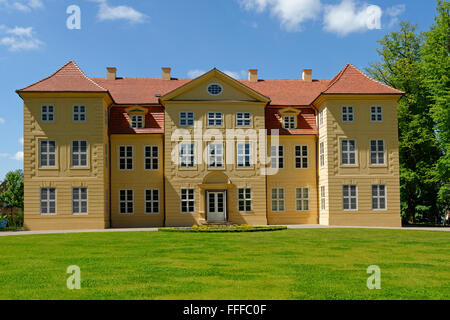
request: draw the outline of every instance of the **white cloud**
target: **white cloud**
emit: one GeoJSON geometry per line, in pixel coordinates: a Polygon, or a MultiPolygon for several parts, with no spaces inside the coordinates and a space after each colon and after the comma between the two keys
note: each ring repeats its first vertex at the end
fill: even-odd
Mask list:
{"type": "Polygon", "coordinates": [[[388,27],[392,27],[394,25],[398,22],[398,16],[402,14],[405,11],[406,7],[404,4],[399,4],[401,5],[397,5],[387,8],[386,10],[386,14],[390,17],[390,21],[388,25],[388,27]]]}
{"type": "Polygon", "coordinates": [[[248,10],[253,10],[260,13],[268,9],[272,15],[279,19],[282,27],[289,31],[299,31],[301,27],[301,24],[307,20],[316,19],[321,10],[321,4],[320,0],[240,0],[241,6],[248,10]]]}
{"type": "Polygon", "coordinates": [[[187,74],[188,78],[196,78],[204,74],[205,72],[206,74],[206,71],[198,69],[192,69],[194,70],[189,70],[187,74]]]}
{"type": "Polygon", "coordinates": [[[20,139],[19,137],[19,142],[22,146],[24,143],[24,138],[22,137],[20,139]]]}
{"type": "Polygon", "coordinates": [[[0,124],[4,124],[5,123],[5,119],[4,118],[0,118],[0,124]]]}
{"type": "Polygon", "coordinates": [[[110,6],[106,0],[91,0],[91,1],[99,3],[99,10],[97,16],[100,21],[113,20],[127,20],[132,23],[142,23],[146,21],[148,17],[144,14],[129,6],[122,5],[116,6],[110,6]]]}
{"type": "Polygon", "coordinates": [[[14,0],[16,1],[10,0],[0,0],[0,9],[5,9],[13,11],[15,10],[23,12],[29,12],[35,9],[39,9],[44,7],[43,2],[40,0],[14,0]]]}
{"type": "Polygon", "coordinates": [[[355,32],[359,32],[376,29],[381,29],[381,23],[382,9],[378,6],[364,4],[358,8],[356,6],[354,0],[343,0],[339,5],[326,5],[324,8],[324,29],[329,32],[336,33],[342,36],[355,32]]]}
{"type": "Polygon", "coordinates": [[[8,48],[9,51],[15,52],[20,51],[35,50],[40,48],[44,43],[40,40],[34,37],[33,27],[26,28],[22,27],[7,28],[6,26],[0,25],[0,34],[4,32],[4,36],[0,37],[0,46],[4,46],[8,48]]]}
{"type": "MultiPolygon", "coordinates": [[[[243,79],[247,76],[246,70],[236,71],[225,70],[222,72],[233,78],[238,80],[243,79]]],[[[187,75],[188,77],[189,78],[196,78],[202,75],[207,72],[208,71],[206,71],[199,69],[195,69],[188,71],[187,75]]]]}
{"type": "Polygon", "coordinates": [[[23,161],[24,154],[23,151],[19,151],[12,155],[8,153],[0,153],[0,157],[8,158],[12,160],[21,161],[23,161]]]}

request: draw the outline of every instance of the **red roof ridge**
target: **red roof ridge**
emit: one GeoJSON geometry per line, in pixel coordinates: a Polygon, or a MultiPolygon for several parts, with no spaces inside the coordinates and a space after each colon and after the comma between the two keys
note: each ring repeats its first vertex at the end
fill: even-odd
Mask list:
{"type": "Polygon", "coordinates": [[[377,80],[371,77],[352,64],[348,64],[351,66],[361,73],[364,76],[370,80],[377,83],[382,85],[392,90],[393,89],[399,92],[400,93],[404,93],[402,91],[392,87],[377,80]]]}
{"type": "MultiPolygon", "coordinates": [[[[99,88],[103,91],[108,92],[108,90],[104,88],[99,85],[94,81],[85,75],[85,74],[76,63],[72,60],[71,60],[61,67],[55,72],[49,76],[34,83],[24,88],[17,90],[17,92],[19,92],[24,91],[45,81],[50,79],[58,74],[68,67],[71,66],[75,67],[78,72],[87,80],[94,85],[99,88]]],[[[43,90],[38,90],[41,91],[43,90]]]]}

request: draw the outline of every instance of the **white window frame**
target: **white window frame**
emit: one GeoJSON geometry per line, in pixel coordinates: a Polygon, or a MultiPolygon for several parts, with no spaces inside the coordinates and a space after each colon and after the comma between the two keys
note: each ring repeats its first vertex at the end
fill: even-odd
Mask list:
{"type": "Polygon", "coordinates": [[[207,113],[207,126],[210,127],[222,127],[223,125],[223,113],[221,112],[217,112],[211,111],[207,113]],[[211,121],[212,123],[212,124],[210,123],[211,121]]]}
{"type": "Polygon", "coordinates": [[[180,191],[180,212],[186,214],[196,213],[195,212],[195,189],[193,188],[181,188],[180,191]],[[183,203],[187,203],[186,204],[187,211],[183,211],[183,203]],[[187,198],[183,199],[183,194],[184,190],[186,192],[185,197],[187,198]],[[192,210],[188,210],[191,206],[192,210]]]}
{"type": "Polygon", "coordinates": [[[194,168],[195,166],[195,144],[193,143],[180,143],[178,148],[179,154],[179,168],[185,169],[186,168],[194,168]],[[183,153],[185,149],[186,153],[183,153]]]}
{"type": "Polygon", "coordinates": [[[351,185],[343,185],[342,188],[342,207],[343,211],[357,211],[358,209],[358,186],[354,184],[349,184],[351,185]],[[345,208],[344,200],[345,198],[349,198],[348,199],[349,208],[345,208]],[[355,203],[356,207],[354,208],[352,208],[352,204],[350,200],[355,199],[355,203]],[[355,189],[355,195],[353,196],[352,197],[351,193],[353,186],[355,189]],[[348,195],[346,196],[344,195],[346,186],[348,189],[348,195]]]}
{"type": "Polygon", "coordinates": [[[309,150],[308,145],[295,145],[294,148],[294,168],[297,169],[308,169],[309,167],[309,150]],[[300,159],[300,166],[297,166],[297,159],[300,159]],[[306,147],[306,155],[303,155],[304,147],[306,147]],[[297,149],[300,148],[300,155],[297,155],[297,149]],[[305,167],[304,160],[305,158],[306,160],[306,165],[305,167]]]}
{"type": "Polygon", "coordinates": [[[354,107],[352,106],[342,106],[342,122],[353,122],[354,120],[354,107]]]}
{"type": "Polygon", "coordinates": [[[55,120],[55,107],[52,105],[42,105],[41,108],[41,121],[44,122],[54,122],[55,120]],[[51,119],[49,119],[50,117],[51,115],[51,119]],[[51,112],[50,110],[51,107],[51,112]],[[45,116],[45,120],[44,118],[45,116]]]}
{"type": "Polygon", "coordinates": [[[118,211],[120,215],[133,215],[134,213],[134,190],[132,189],[120,189],[119,192],[118,211]],[[125,203],[125,211],[127,212],[121,212],[121,204],[124,203],[125,203]],[[125,200],[121,200],[121,193],[122,191],[125,192],[125,200]],[[132,211],[130,212],[128,212],[129,206],[130,202],[131,204],[132,211]],[[128,200],[129,191],[131,191],[131,201],[129,198],[128,200]]]}
{"type": "Polygon", "coordinates": [[[145,128],[145,119],[144,115],[130,115],[130,128],[135,129],[140,129],[145,128]]]}
{"type": "Polygon", "coordinates": [[[321,142],[319,142],[319,166],[320,168],[324,168],[325,166],[325,142],[323,141],[321,142]]]}
{"type": "Polygon", "coordinates": [[[369,145],[370,154],[369,157],[370,165],[385,165],[386,163],[386,154],[385,141],[380,139],[376,139],[374,140],[370,140],[369,145]],[[372,142],[375,142],[375,147],[376,151],[372,150],[372,142]],[[372,155],[375,155],[375,162],[372,161],[372,155]],[[380,146],[382,147],[382,151],[380,151],[380,146]],[[382,154],[382,157],[379,156],[382,154]]]}
{"type": "Polygon", "coordinates": [[[145,204],[144,202],[145,209],[145,213],[148,214],[159,214],[160,212],[160,190],[156,188],[152,188],[154,189],[146,189],[144,192],[144,198],[145,204]],[[150,196],[150,200],[148,199],[147,199],[147,192],[150,192],[151,198],[150,196]],[[154,205],[156,203],[158,211],[154,211],[154,205]],[[154,194],[155,190],[157,195],[157,200],[154,199],[154,194]],[[147,204],[148,205],[149,203],[150,205],[151,210],[149,212],[147,204]]]}
{"type": "Polygon", "coordinates": [[[86,122],[87,117],[86,114],[86,106],[84,105],[74,105],[73,108],[73,122],[86,122]]]}
{"type": "Polygon", "coordinates": [[[159,170],[159,147],[156,145],[148,145],[144,146],[144,170],[151,171],[155,171],[159,170]],[[149,151],[150,155],[147,155],[148,149],[147,151],[148,147],[150,149],[149,151]],[[154,156],[154,153],[156,149],[156,156],[154,156]],[[148,168],[147,163],[149,163],[149,167],[148,168]],[[156,159],[156,164],[155,162],[156,159]]]}
{"type": "Polygon", "coordinates": [[[283,169],[284,167],[284,146],[282,145],[271,145],[270,154],[271,164],[271,168],[278,169],[283,169]]]}
{"type": "Polygon", "coordinates": [[[238,188],[237,193],[237,206],[238,212],[248,213],[253,211],[252,198],[252,188],[243,187],[242,188],[238,188]],[[248,205],[250,206],[250,210],[246,210],[248,205]],[[244,209],[245,210],[241,210],[241,204],[244,209]],[[243,197],[240,196],[242,195],[243,197]]]}
{"type": "Polygon", "coordinates": [[[57,167],[57,147],[56,140],[40,140],[39,143],[39,167],[44,168],[53,168],[57,167]],[[54,142],[54,152],[50,152],[49,149],[50,143],[54,142]],[[50,156],[54,154],[54,163],[52,166],[50,163],[50,156]],[[47,150],[48,151],[43,152],[42,150],[43,146],[43,144],[46,144],[47,150]],[[44,166],[42,159],[43,155],[45,157],[46,163],[44,166]]]}
{"type": "Polygon", "coordinates": [[[251,119],[252,117],[250,112],[237,112],[236,115],[236,127],[251,127],[251,119]],[[241,118],[238,117],[241,116],[241,118]],[[241,125],[240,123],[241,121],[241,125]],[[246,123],[247,122],[249,123],[246,123]]]}
{"type": "Polygon", "coordinates": [[[326,210],[326,187],[324,186],[320,186],[320,210],[326,210]]]}
{"type": "Polygon", "coordinates": [[[340,145],[341,151],[341,166],[356,166],[358,161],[357,156],[357,148],[356,139],[341,139],[340,145]],[[350,150],[351,141],[355,142],[354,143],[354,150],[350,150]],[[354,163],[350,163],[351,158],[351,154],[354,154],[354,163]],[[347,142],[347,146],[346,150],[344,150],[344,142],[347,142]],[[348,163],[344,163],[344,158],[348,160],[348,163]]]}
{"type": "Polygon", "coordinates": [[[310,191],[309,187],[298,187],[295,189],[296,203],[296,211],[310,211],[310,200],[309,202],[310,195],[310,191]],[[305,210],[305,203],[307,208],[305,210]]]}
{"type": "Polygon", "coordinates": [[[324,123],[324,110],[326,109],[322,109],[319,113],[318,119],[319,127],[321,127],[324,123]]]}
{"type": "Polygon", "coordinates": [[[285,189],[283,188],[272,188],[271,191],[271,211],[274,212],[285,212],[286,208],[285,201],[285,189]],[[280,197],[280,192],[282,189],[282,197],[280,197]],[[274,204],[276,204],[276,208],[274,211],[274,204]],[[280,205],[282,205],[282,209],[280,209],[280,205]],[[275,199],[274,197],[275,195],[275,199]]]}
{"type": "Polygon", "coordinates": [[[372,199],[371,203],[372,210],[377,211],[386,211],[387,209],[387,189],[385,184],[374,184],[372,185],[371,186],[371,199],[372,199]],[[380,194],[380,187],[384,187],[384,196],[380,194]],[[380,208],[381,200],[382,199],[384,199],[384,208],[380,208]],[[374,200],[375,200],[377,204],[377,208],[374,207],[374,200]],[[376,194],[374,194],[374,187],[376,187],[376,194]]]}
{"type": "Polygon", "coordinates": [[[250,142],[237,142],[236,147],[236,167],[239,168],[251,168],[253,164],[252,163],[252,143],[250,142]],[[246,148],[246,147],[248,144],[248,154],[246,148]],[[241,149],[240,146],[244,146],[241,149]],[[248,158],[248,163],[247,161],[248,158]]]}
{"type": "Polygon", "coordinates": [[[86,167],[88,167],[89,163],[89,144],[87,140],[73,140],[71,144],[71,166],[75,168],[86,167]],[[86,143],[86,151],[84,152],[81,151],[81,147],[82,143],[86,143]],[[75,150],[75,143],[78,143],[78,150],[77,152],[73,151],[75,150]],[[85,164],[82,164],[82,156],[85,155],[85,164]],[[76,161],[73,160],[78,160],[78,164],[75,164],[76,161]]]}
{"type": "Polygon", "coordinates": [[[284,115],[283,117],[282,115],[283,125],[283,129],[296,129],[297,127],[297,116],[295,115],[284,115]]]}
{"type": "Polygon", "coordinates": [[[87,215],[88,213],[88,197],[89,199],[88,192],[88,188],[86,187],[73,187],[72,190],[72,214],[77,215],[87,215]],[[85,188],[86,194],[86,199],[82,199],[82,192],[85,188]],[[84,213],[82,210],[82,204],[85,203],[86,205],[86,210],[84,213]],[[75,212],[75,203],[78,203],[78,212],[75,212]],[[75,191],[78,190],[78,196],[77,194],[78,199],[75,199],[75,191]]]}
{"type": "Polygon", "coordinates": [[[370,118],[371,122],[382,122],[383,120],[383,110],[382,106],[372,106],[370,107],[371,111],[370,114],[370,118]]]}
{"type": "Polygon", "coordinates": [[[224,168],[224,152],[223,143],[212,142],[208,144],[208,168],[224,168]]]}
{"type": "Polygon", "coordinates": [[[181,111],[179,114],[179,125],[184,127],[193,126],[194,124],[194,112],[190,111],[181,111]]]}
{"type": "Polygon", "coordinates": [[[56,215],[57,213],[57,189],[53,187],[48,187],[50,188],[40,188],[40,214],[43,215],[56,215]],[[50,203],[54,203],[55,212],[50,212],[50,203]],[[50,199],[50,190],[54,190],[54,199],[50,199]],[[43,198],[43,190],[47,190],[47,196],[44,200],[43,198]],[[43,202],[46,203],[47,210],[45,213],[43,210],[43,202]]]}
{"type": "Polygon", "coordinates": [[[134,146],[132,145],[122,145],[118,146],[118,166],[120,171],[130,171],[134,170],[134,146]],[[121,153],[121,148],[125,148],[125,154],[122,158],[121,153]],[[121,169],[121,159],[124,159],[124,163],[125,167],[121,169]],[[131,149],[131,156],[128,156],[128,153],[130,147],[131,149]],[[128,165],[131,161],[131,168],[128,168],[128,165]]]}

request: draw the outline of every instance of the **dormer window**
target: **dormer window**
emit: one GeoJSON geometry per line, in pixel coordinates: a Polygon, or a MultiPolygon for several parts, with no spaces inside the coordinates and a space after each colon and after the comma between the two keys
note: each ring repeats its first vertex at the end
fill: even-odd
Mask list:
{"type": "Polygon", "coordinates": [[[291,115],[287,116],[283,116],[283,128],[286,129],[295,129],[296,127],[296,116],[292,116],[291,115]]]}
{"type": "Polygon", "coordinates": [[[130,124],[131,122],[131,128],[137,129],[142,128],[144,128],[144,116],[142,115],[131,115],[130,124]]]}
{"type": "Polygon", "coordinates": [[[148,109],[141,107],[135,106],[137,107],[131,107],[126,109],[125,111],[128,115],[128,117],[130,128],[134,129],[138,129],[145,128],[145,115],[147,114],[148,110],[148,109]]]}

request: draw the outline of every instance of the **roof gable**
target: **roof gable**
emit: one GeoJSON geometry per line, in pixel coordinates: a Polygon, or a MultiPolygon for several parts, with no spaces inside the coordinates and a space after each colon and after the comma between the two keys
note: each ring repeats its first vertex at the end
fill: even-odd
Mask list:
{"type": "Polygon", "coordinates": [[[170,101],[228,101],[233,100],[235,101],[258,102],[266,104],[271,100],[269,98],[243,84],[215,68],[208,72],[161,97],[161,102],[170,101]],[[223,88],[223,92],[218,95],[212,95],[207,93],[207,87],[211,84],[218,84],[223,88]]]}
{"type": "Polygon", "coordinates": [[[330,82],[327,88],[321,94],[392,94],[401,95],[403,92],[375,80],[370,77],[351,64],[347,64],[330,82]]]}
{"type": "Polygon", "coordinates": [[[20,92],[107,92],[108,90],[102,87],[85,75],[75,62],[70,61],[50,76],[31,85],[17,91],[20,92]]]}

